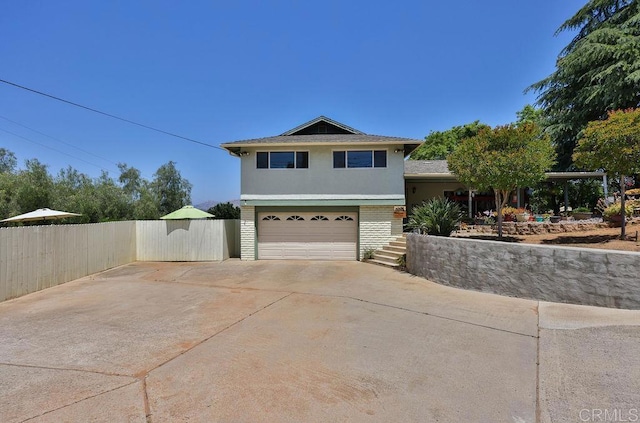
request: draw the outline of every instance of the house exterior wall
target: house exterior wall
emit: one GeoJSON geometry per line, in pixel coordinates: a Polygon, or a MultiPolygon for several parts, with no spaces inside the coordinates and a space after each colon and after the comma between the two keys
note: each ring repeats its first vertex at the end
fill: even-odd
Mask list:
{"type": "Polygon", "coordinates": [[[241,245],[240,254],[241,260],[255,260],[256,231],[255,224],[255,207],[251,206],[241,206],[240,231],[240,241],[241,245]]]}
{"type": "Polygon", "coordinates": [[[360,206],[359,211],[359,257],[362,258],[366,249],[378,249],[385,245],[402,234],[403,227],[402,224],[402,218],[397,218],[393,216],[394,206],[360,206]]]}
{"type": "Polygon", "coordinates": [[[393,153],[400,146],[370,145],[352,145],[271,147],[265,144],[264,148],[247,147],[243,149],[250,154],[241,158],[241,195],[303,195],[314,194],[395,195],[404,196],[404,157],[402,153],[393,153]],[[340,150],[383,150],[387,150],[387,168],[357,168],[333,169],[333,151],[340,150]],[[256,169],[256,155],[257,151],[309,151],[309,169],[256,169]]]}
{"type": "Polygon", "coordinates": [[[408,214],[410,214],[413,207],[420,205],[424,201],[428,200],[432,198],[443,197],[445,191],[455,191],[460,189],[466,192],[464,185],[459,182],[439,182],[415,181],[407,180],[406,185],[406,201],[408,214]],[[416,190],[414,194],[413,190],[414,186],[416,190]]]}

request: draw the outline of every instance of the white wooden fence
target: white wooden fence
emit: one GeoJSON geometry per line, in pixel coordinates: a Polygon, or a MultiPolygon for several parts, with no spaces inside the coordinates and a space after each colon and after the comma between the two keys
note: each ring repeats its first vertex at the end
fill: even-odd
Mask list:
{"type": "Polygon", "coordinates": [[[134,261],[218,261],[233,257],[239,257],[239,220],[207,220],[203,221],[134,221],[76,225],[33,226],[0,228],[0,301],[14,298],[134,261]]]}
{"type": "Polygon", "coordinates": [[[167,221],[137,221],[137,261],[219,261],[234,257],[239,257],[239,220],[169,220],[167,221]]]}

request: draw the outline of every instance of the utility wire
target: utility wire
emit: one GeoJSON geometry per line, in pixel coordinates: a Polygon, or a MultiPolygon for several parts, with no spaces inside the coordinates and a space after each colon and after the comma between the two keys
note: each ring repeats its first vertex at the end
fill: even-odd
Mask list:
{"type": "Polygon", "coordinates": [[[67,100],[33,89],[8,81],[0,79],[0,82],[50,98],[62,102],[81,108],[119,120],[135,125],[154,131],[201,145],[225,151],[223,148],[210,144],[206,143],[190,138],[179,135],[140,123],[105,112],[86,106],[67,100]]]}
{"type": "Polygon", "coordinates": [[[10,119],[4,116],[0,115],[0,119],[3,119],[9,122],[22,127],[49,138],[66,145],[76,149],[84,153],[105,161],[109,163],[117,166],[119,164],[108,159],[97,155],[60,139],[44,133],[28,126],[10,119]]]}
{"type": "Polygon", "coordinates": [[[14,136],[35,144],[48,149],[55,151],[59,153],[70,157],[96,167],[104,171],[109,171],[106,169],[101,166],[96,164],[80,158],[59,150],[45,144],[43,144],[28,138],[22,136],[7,130],[0,128],[0,131],[7,133],[14,136]]]}

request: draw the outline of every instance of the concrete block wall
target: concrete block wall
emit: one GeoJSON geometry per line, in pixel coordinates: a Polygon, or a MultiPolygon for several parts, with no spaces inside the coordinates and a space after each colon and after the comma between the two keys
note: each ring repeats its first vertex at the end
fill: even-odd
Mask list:
{"type": "Polygon", "coordinates": [[[251,206],[241,206],[240,229],[240,236],[241,250],[240,254],[241,260],[255,260],[256,227],[255,226],[255,207],[251,206]]]}
{"type": "Polygon", "coordinates": [[[385,245],[402,234],[402,219],[393,217],[394,206],[360,206],[359,211],[359,245],[360,253],[359,257],[363,257],[365,249],[378,249],[385,245]]]}
{"type": "Polygon", "coordinates": [[[640,253],[619,251],[506,243],[488,241],[409,234],[407,238],[407,268],[410,273],[446,285],[510,296],[547,301],[631,309],[640,309],[640,273],[638,269],[640,253]]]}

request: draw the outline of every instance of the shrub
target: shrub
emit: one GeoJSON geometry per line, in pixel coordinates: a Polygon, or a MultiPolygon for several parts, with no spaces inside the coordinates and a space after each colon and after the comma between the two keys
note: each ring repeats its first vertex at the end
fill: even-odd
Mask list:
{"type": "Polygon", "coordinates": [[[364,260],[368,260],[373,259],[376,249],[372,248],[365,248],[363,251],[363,255],[362,259],[364,260]]]}
{"type": "Polygon", "coordinates": [[[406,254],[404,254],[399,257],[398,257],[396,261],[399,266],[399,269],[402,270],[406,270],[406,254]]]}
{"type": "MultiPolygon", "coordinates": [[[[615,215],[621,215],[621,203],[618,202],[610,205],[603,211],[603,215],[605,218],[609,218],[615,215]]],[[[625,205],[625,213],[627,217],[632,216],[633,212],[633,205],[628,202],[625,205]]]]}
{"type": "Polygon", "coordinates": [[[590,208],[586,207],[578,207],[571,210],[575,213],[591,213],[592,210],[590,208]]]}
{"type": "Polygon", "coordinates": [[[412,229],[418,230],[420,233],[438,236],[450,236],[460,222],[461,218],[461,210],[458,204],[443,198],[433,198],[414,208],[408,222],[407,226],[412,229]]]}

